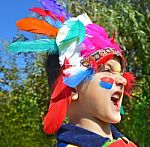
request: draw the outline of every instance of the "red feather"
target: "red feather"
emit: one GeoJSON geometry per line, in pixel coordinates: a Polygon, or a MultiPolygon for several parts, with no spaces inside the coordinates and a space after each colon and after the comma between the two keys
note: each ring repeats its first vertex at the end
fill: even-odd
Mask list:
{"type": "Polygon", "coordinates": [[[111,41],[114,45],[116,35],[116,31],[114,30],[113,36],[111,40],[111,41]]]}
{"type": "MultiPolygon", "coordinates": [[[[109,53],[109,54],[103,57],[101,57],[97,63],[98,66],[105,64],[107,61],[111,59],[115,56],[117,56],[115,54],[111,53],[109,53]]],[[[121,64],[123,70],[126,64],[126,59],[121,55],[117,57],[120,57],[121,61],[121,64]]]]}
{"type": "Polygon", "coordinates": [[[59,128],[63,122],[65,118],[67,111],[68,108],[70,104],[71,100],[71,89],[65,85],[64,85],[62,76],[60,76],[57,84],[53,93],[51,97],[50,104],[48,112],[44,118],[44,131],[49,134],[52,134],[56,132],[59,128]]]}
{"type": "Polygon", "coordinates": [[[41,8],[36,7],[34,8],[30,8],[29,10],[38,14],[41,16],[46,17],[44,16],[48,16],[47,12],[45,12],[47,11],[41,8]]]}
{"type": "Polygon", "coordinates": [[[127,81],[127,83],[125,87],[125,92],[124,90],[125,95],[130,97],[131,95],[132,90],[135,84],[135,77],[133,73],[128,72],[124,72],[123,76],[127,81]]]}
{"type": "MultiPolygon", "coordinates": [[[[54,133],[59,129],[65,118],[66,114],[71,102],[71,93],[73,89],[69,87],[63,83],[63,72],[61,72],[61,74],[58,78],[55,88],[53,92],[50,100],[50,104],[48,112],[44,118],[44,131],[49,134],[53,134],[54,133]]],[[[65,60],[65,66],[62,68],[66,68],[68,67],[67,60],[65,60]]]]}
{"type": "Polygon", "coordinates": [[[133,142],[129,141],[129,143],[124,142],[122,139],[120,139],[116,141],[108,146],[109,147],[137,147],[133,142]]]}
{"type": "Polygon", "coordinates": [[[34,18],[25,18],[23,19],[22,19],[18,21],[17,21],[16,25],[20,31],[21,30],[22,30],[38,34],[42,34],[46,35],[50,37],[56,37],[57,33],[58,33],[58,29],[47,23],[45,21],[34,18]]]}
{"type": "Polygon", "coordinates": [[[106,62],[114,57],[114,54],[111,53],[107,55],[103,57],[102,56],[98,62],[97,61],[98,66],[101,65],[105,64],[106,62]]]}
{"type": "Polygon", "coordinates": [[[62,15],[61,17],[56,15],[57,14],[54,14],[51,12],[47,10],[41,9],[43,8],[36,8],[38,7],[34,8],[29,9],[29,10],[38,14],[39,14],[39,15],[44,17],[49,16],[55,20],[58,20],[62,22],[63,24],[65,20],[65,19],[62,15]]]}

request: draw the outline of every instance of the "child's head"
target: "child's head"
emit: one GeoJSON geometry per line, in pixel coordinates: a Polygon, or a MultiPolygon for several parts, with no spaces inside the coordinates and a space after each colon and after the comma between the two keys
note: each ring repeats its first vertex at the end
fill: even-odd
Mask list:
{"type": "Polygon", "coordinates": [[[44,128],[47,133],[52,133],[58,129],[62,123],[65,117],[67,112],[68,112],[71,123],[75,123],[81,118],[90,118],[91,120],[95,118],[107,123],[118,123],[121,119],[120,110],[123,97],[123,93],[129,95],[133,79],[132,75],[124,72],[125,64],[125,59],[122,55],[122,51],[119,46],[114,40],[114,35],[111,39],[104,28],[95,24],[91,22],[87,15],[83,14],[76,18],[72,18],[66,21],[62,27],[59,31],[56,38],[56,42],[58,46],[59,50],[59,58],[62,68],[60,75],[57,80],[55,89],[51,97],[50,103],[49,110],[47,114],[44,119],[44,128]]]}

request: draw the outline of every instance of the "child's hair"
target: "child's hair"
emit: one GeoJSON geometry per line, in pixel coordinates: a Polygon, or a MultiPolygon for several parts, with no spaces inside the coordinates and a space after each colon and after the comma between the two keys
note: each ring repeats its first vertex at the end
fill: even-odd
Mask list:
{"type": "Polygon", "coordinates": [[[57,54],[48,54],[48,56],[46,62],[46,70],[48,82],[49,88],[50,89],[52,90],[54,88],[55,82],[57,79],[60,73],[60,69],[61,69],[59,62],[59,55],[57,54]]]}

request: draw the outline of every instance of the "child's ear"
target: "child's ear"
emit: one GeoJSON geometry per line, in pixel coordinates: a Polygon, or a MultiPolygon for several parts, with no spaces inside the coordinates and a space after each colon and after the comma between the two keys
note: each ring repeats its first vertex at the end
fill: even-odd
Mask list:
{"type": "Polygon", "coordinates": [[[78,100],[78,91],[77,93],[76,88],[71,94],[71,98],[73,101],[78,100]]]}

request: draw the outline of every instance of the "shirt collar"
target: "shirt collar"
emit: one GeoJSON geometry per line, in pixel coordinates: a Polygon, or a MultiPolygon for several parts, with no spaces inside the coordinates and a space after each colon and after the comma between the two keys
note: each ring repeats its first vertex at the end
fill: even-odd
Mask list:
{"type": "MultiPolygon", "coordinates": [[[[59,130],[57,134],[57,138],[58,142],[64,142],[64,143],[76,145],[84,147],[89,147],[94,146],[92,147],[98,146],[102,146],[105,142],[110,140],[109,138],[103,137],[95,133],[90,131],[77,126],[75,126],[71,124],[64,124],[66,125],[62,125],[62,126],[59,130]]],[[[117,129],[112,125],[111,124],[111,128],[114,139],[117,139],[124,136],[124,135],[117,131],[117,129]]]]}

